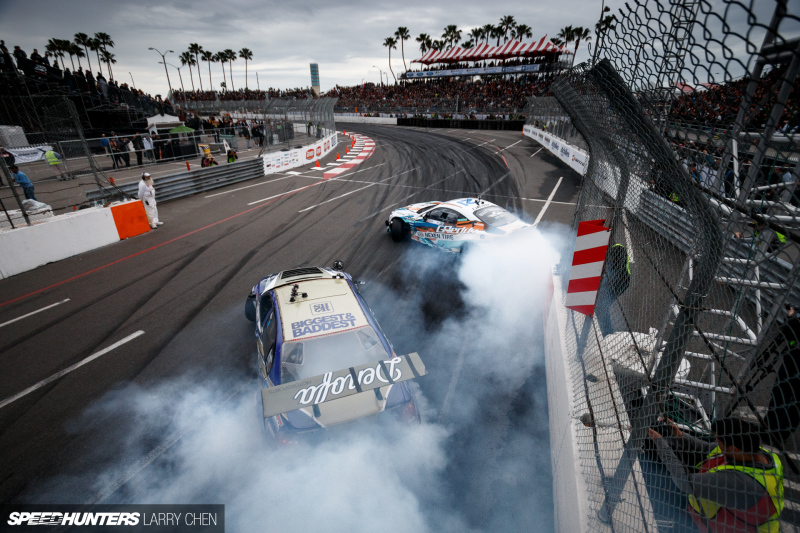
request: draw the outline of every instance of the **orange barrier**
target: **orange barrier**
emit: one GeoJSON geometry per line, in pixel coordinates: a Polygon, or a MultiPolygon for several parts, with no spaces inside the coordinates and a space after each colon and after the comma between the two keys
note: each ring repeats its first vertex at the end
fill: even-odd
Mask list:
{"type": "Polygon", "coordinates": [[[110,207],[112,214],[120,240],[139,235],[147,232],[151,229],[145,212],[144,207],[141,201],[134,201],[110,207]]]}

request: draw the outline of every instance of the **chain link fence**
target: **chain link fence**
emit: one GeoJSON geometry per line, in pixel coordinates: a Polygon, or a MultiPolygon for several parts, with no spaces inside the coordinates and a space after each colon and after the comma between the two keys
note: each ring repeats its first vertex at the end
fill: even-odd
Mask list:
{"type": "MultiPolygon", "coordinates": [[[[572,226],[574,236],[581,221],[599,220],[612,231],[592,317],[569,311],[566,334],[581,466],[592,510],[588,526],[595,531],[796,531],[800,527],[800,320],[793,310],[800,306],[800,203],[797,196],[800,108],[796,87],[800,57],[800,20],[785,1],[635,0],[617,12],[594,62],[579,65],[551,85],[551,98],[530,98],[528,116],[591,152],[572,226]]],[[[574,259],[569,255],[559,267],[566,293],[575,288],[567,284],[574,259]]]]}

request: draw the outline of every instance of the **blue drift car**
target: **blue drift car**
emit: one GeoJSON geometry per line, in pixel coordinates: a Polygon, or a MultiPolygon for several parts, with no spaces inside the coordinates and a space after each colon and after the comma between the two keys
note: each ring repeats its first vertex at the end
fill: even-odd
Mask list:
{"type": "Polygon", "coordinates": [[[296,268],[265,277],[254,286],[245,304],[245,316],[256,324],[255,333],[264,402],[262,408],[264,429],[280,442],[294,442],[301,433],[312,432],[390,411],[403,421],[419,421],[416,401],[405,380],[424,374],[424,367],[416,354],[398,358],[356,287],[360,284],[342,271],[338,261],[335,269],[314,267],[296,268]],[[277,398],[288,400],[284,407],[271,410],[268,404],[277,398]]]}

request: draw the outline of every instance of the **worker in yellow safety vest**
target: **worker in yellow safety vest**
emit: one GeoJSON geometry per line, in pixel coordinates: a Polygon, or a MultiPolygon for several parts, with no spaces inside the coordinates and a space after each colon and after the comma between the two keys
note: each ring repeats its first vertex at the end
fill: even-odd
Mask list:
{"type": "Polygon", "coordinates": [[[70,178],[63,172],[62,165],[62,156],[58,153],[51,149],[46,151],[44,155],[46,161],[49,165],[51,169],[54,169],[57,173],[56,177],[60,180],[66,180],[70,178]]]}
{"type": "Polygon", "coordinates": [[[729,417],[712,421],[711,429],[716,439],[716,446],[684,433],[672,421],[672,435],[663,437],[651,427],[649,431],[661,459],[678,489],[688,496],[688,511],[701,533],[776,533],[780,532],[779,517],[784,507],[783,468],[779,456],[761,447],[760,429],[758,425],[738,418],[729,417]],[[687,474],[687,466],[678,459],[675,453],[677,448],[685,459],[703,457],[691,470],[695,473],[687,474]]]}

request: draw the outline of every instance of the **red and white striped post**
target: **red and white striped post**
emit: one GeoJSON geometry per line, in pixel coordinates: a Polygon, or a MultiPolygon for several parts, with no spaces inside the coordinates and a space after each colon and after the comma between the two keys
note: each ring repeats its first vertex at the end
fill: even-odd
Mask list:
{"type": "Polygon", "coordinates": [[[593,315],[610,237],[610,228],[603,227],[604,219],[579,222],[567,293],[565,307],[589,316],[593,315]]]}

